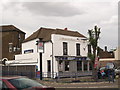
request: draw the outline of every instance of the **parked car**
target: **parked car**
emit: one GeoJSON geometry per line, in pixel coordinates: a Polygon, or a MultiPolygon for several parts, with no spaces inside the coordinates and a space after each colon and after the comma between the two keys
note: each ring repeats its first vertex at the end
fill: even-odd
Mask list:
{"type": "Polygon", "coordinates": [[[120,65],[119,67],[115,69],[115,73],[116,75],[120,74],[120,65]]]}
{"type": "Polygon", "coordinates": [[[0,90],[6,89],[5,90],[7,89],[8,90],[8,89],[13,90],[54,90],[56,89],[52,87],[48,87],[41,84],[33,80],[26,77],[17,76],[15,77],[0,77],[0,90]]]}
{"type": "Polygon", "coordinates": [[[98,69],[98,79],[100,79],[108,77],[107,70],[109,70],[105,67],[102,67],[98,69]]]}

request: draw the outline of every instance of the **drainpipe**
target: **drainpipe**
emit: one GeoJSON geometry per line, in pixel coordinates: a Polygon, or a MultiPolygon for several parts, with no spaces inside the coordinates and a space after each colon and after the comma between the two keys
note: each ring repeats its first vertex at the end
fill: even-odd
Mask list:
{"type": "Polygon", "coordinates": [[[53,43],[51,39],[52,47],[52,78],[54,78],[54,64],[53,66],[54,61],[53,50],[53,43]]]}

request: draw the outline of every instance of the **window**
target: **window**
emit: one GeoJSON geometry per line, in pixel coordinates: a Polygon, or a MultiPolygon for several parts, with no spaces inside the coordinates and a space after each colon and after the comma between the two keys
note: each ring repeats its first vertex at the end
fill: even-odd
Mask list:
{"type": "Polygon", "coordinates": [[[12,52],[13,50],[13,43],[9,43],[9,52],[12,52]]]}
{"type": "Polygon", "coordinates": [[[51,72],[51,61],[49,59],[47,62],[48,68],[48,72],[51,72]]]}
{"type": "Polygon", "coordinates": [[[79,56],[80,56],[80,44],[78,42],[76,45],[76,55],[79,56]]]}
{"type": "Polygon", "coordinates": [[[39,83],[31,79],[25,78],[15,78],[17,79],[12,79],[8,80],[9,82],[19,90],[28,89],[34,87],[41,87],[43,86],[39,83]]]}
{"type": "Polygon", "coordinates": [[[91,45],[88,45],[88,53],[91,53],[91,45]]]}
{"type": "Polygon", "coordinates": [[[65,71],[69,71],[69,61],[65,61],[65,71]]]}
{"type": "Polygon", "coordinates": [[[17,51],[17,47],[14,47],[13,50],[14,52],[17,51]]]}
{"type": "Polygon", "coordinates": [[[67,50],[67,42],[63,42],[63,55],[67,55],[68,51],[67,50]]]}
{"type": "Polygon", "coordinates": [[[92,63],[90,61],[89,65],[89,69],[92,70],[92,63]]]}
{"type": "Polygon", "coordinates": [[[77,61],[77,71],[81,71],[82,69],[82,61],[77,61]]]}
{"type": "Polygon", "coordinates": [[[33,53],[33,49],[28,49],[30,50],[24,50],[24,54],[33,53]]]}
{"type": "Polygon", "coordinates": [[[61,59],[59,62],[59,71],[63,71],[63,61],[61,59]]]}
{"type": "Polygon", "coordinates": [[[87,62],[88,61],[84,61],[84,69],[86,72],[87,69],[87,65],[88,67],[87,62]]]}
{"type": "Polygon", "coordinates": [[[0,81],[0,90],[8,90],[8,88],[5,83],[1,80],[0,81]]]}

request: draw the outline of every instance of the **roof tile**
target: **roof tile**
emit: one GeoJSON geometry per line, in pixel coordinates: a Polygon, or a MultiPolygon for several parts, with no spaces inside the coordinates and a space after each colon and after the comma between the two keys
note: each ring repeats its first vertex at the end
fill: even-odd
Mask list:
{"type": "Polygon", "coordinates": [[[4,26],[0,26],[0,32],[12,31],[16,31],[24,33],[26,32],[24,32],[12,25],[2,25],[4,26]]]}
{"type": "Polygon", "coordinates": [[[55,34],[64,35],[76,37],[81,37],[86,38],[86,37],[78,32],[74,31],[67,30],[59,29],[55,29],[45,28],[41,28],[35,32],[23,41],[25,42],[39,38],[43,38],[43,41],[47,41],[51,40],[51,34],[55,34]]]}

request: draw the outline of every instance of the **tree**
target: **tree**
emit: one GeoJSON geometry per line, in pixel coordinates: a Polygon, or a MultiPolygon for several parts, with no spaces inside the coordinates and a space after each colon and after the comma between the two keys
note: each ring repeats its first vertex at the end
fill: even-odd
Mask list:
{"type": "MultiPolygon", "coordinates": [[[[100,32],[100,28],[97,27],[97,26],[94,26],[94,29],[88,30],[89,38],[88,39],[89,39],[89,43],[91,46],[92,47],[92,53],[88,53],[88,57],[91,59],[92,68],[93,72],[95,71],[94,64],[95,64],[95,59],[97,57],[98,41],[100,37],[100,33],[102,33],[100,32]]],[[[95,73],[92,73],[95,74],[95,73]]],[[[94,76],[94,75],[93,75],[94,76]]]]}

